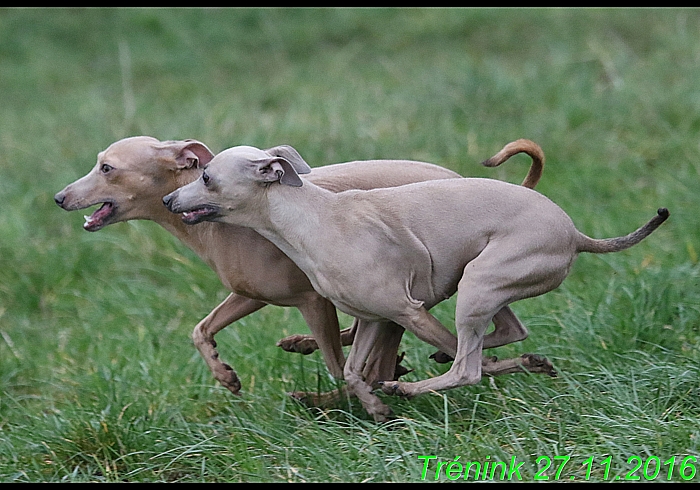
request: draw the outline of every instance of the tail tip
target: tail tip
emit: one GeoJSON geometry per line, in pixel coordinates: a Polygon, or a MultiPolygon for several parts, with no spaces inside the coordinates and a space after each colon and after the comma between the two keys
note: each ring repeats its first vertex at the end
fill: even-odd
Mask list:
{"type": "Polygon", "coordinates": [[[664,220],[665,220],[669,217],[670,213],[667,208],[659,208],[657,211],[658,216],[664,220]]]}

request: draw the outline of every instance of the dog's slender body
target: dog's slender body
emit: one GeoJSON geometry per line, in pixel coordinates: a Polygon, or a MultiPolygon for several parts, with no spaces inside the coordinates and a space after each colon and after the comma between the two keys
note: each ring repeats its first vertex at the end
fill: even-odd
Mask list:
{"type": "MultiPolygon", "coordinates": [[[[195,327],[192,336],[194,343],[216,379],[234,394],[240,390],[241,384],[235,371],[219,359],[214,336],[226,326],[270,304],[298,308],[314,336],[296,335],[278,342],[285,350],[309,353],[319,347],[331,374],[342,378],[345,359],[341,346],[352,343],[357,323],[350,329],[340,332],[335,306],[315,291],[306,275],[272,243],[250,228],[220,223],[205,223],[195,226],[185,225],[179,217],[167,211],[162,204],[162,196],[200,177],[202,169],[215,155],[203,144],[194,140],[162,142],[150,137],[133,137],[118,141],[99,154],[97,163],[91,172],[56,194],[55,199],[58,205],[69,211],[104,204],[87,218],[83,228],[89,231],[97,231],[110,224],[135,219],[153,220],[181,240],[211,267],[231,294],[195,327]]],[[[398,185],[428,179],[459,178],[458,174],[442,167],[422,162],[381,160],[343,163],[315,169],[309,177],[311,181],[334,192],[352,188],[369,189],[379,185],[398,185]]],[[[384,325],[382,336],[366,365],[365,375],[368,380],[393,379],[397,353],[403,329],[396,325],[384,325]]],[[[533,164],[524,184],[535,186],[542,172],[543,157],[537,145],[520,144],[484,163],[492,166],[499,165],[514,152],[525,151],[533,157],[533,164]]],[[[504,314],[504,321],[497,324],[497,334],[513,338],[524,336],[518,322],[504,314]]],[[[486,369],[492,375],[518,371],[519,360],[505,360],[486,369]]],[[[548,372],[552,366],[531,366],[532,371],[548,372]]]]}
{"type": "Polygon", "coordinates": [[[360,323],[344,372],[348,387],[377,420],[383,420],[391,411],[380,401],[362,375],[363,367],[385,320],[396,323],[455,359],[450,369],[442,375],[412,383],[387,380],[381,386],[386,393],[410,396],[477,383],[482,377],[482,349],[491,344],[484,335],[489,323],[515,301],[543,294],[561,285],[579,252],[603,253],[623,250],[641,241],[669,216],[665,209],[636,232],[618,239],[594,240],[580,233],[563,210],[546,197],[528,188],[490,179],[464,178],[415,183],[393,188],[332,193],[298,177],[310,168],[293,148],[286,146],[264,151],[251,147],[236,147],[223,151],[209,163],[202,178],[166,196],[163,203],[189,223],[213,220],[254,228],[288,255],[308,275],[315,289],[341,310],[365,321],[360,323]],[[432,307],[457,292],[455,319],[457,339],[427,311],[432,307]]]}

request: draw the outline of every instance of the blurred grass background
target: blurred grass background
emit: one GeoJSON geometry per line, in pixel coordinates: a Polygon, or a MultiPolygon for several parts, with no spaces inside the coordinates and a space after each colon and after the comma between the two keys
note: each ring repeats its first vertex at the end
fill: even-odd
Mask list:
{"type": "MultiPolygon", "coordinates": [[[[442,461],[524,460],[523,480],[533,481],[539,456],[572,456],[560,479],[586,478],[585,458],[596,457],[589,480],[604,480],[602,458],[613,456],[608,480],[629,475],[631,456],[677,460],[670,479],[684,481],[677,468],[685,456],[699,457],[700,229],[697,216],[700,200],[700,12],[696,9],[42,9],[0,8],[0,465],[1,481],[420,481],[423,455],[435,455],[442,461]],[[243,381],[242,397],[235,397],[216,384],[189,340],[192,327],[226,296],[213,271],[153,222],[120,223],[93,234],[82,231],[82,213],[65,213],[53,203],[53,194],[91,169],[99,152],[122,137],[145,134],[164,139],[197,138],[216,152],[239,143],[263,147],[291,143],[312,166],[366,158],[403,158],[430,161],[463,174],[521,182],[529,162],[520,156],[497,170],[477,165],[514,138],[529,138],[541,144],[548,161],[538,189],[567,211],[581,231],[596,237],[618,236],[635,229],[665,205],[672,217],[650,237],[629,251],[607,256],[582,255],[560,289],[513,306],[532,334],[524,343],[495,350],[502,357],[529,351],[545,355],[556,364],[560,377],[510,376],[410,401],[387,399],[400,418],[387,427],[374,425],[355,402],[327,411],[307,411],[284,396],[286,391],[334,388],[319,355],[297,357],[274,346],[280,336],[308,331],[298,311],[268,306],[217,335],[221,356],[236,368],[243,381]]],[[[426,359],[433,349],[407,334],[402,345],[414,380],[446,370],[426,359]]],[[[436,316],[453,329],[453,298],[433,309],[436,316]]],[[[667,465],[652,479],[666,480],[667,465]]]]}

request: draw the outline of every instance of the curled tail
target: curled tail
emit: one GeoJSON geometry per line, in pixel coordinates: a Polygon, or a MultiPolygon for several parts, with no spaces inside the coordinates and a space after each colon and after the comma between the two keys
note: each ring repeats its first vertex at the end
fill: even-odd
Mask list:
{"type": "Polygon", "coordinates": [[[494,167],[498,166],[517,153],[525,153],[532,158],[532,163],[528,173],[521,185],[529,188],[534,189],[541,177],[543,170],[545,158],[541,147],[532,141],[525,139],[519,139],[504,146],[497,154],[482,162],[482,165],[489,167],[494,167]]]}
{"type": "Polygon", "coordinates": [[[604,253],[616,252],[627,249],[638,243],[653,232],[657,228],[669,217],[669,211],[665,208],[659,208],[655,216],[644,225],[635,231],[625,236],[607,239],[593,239],[580,233],[577,248],[577,252],[604,253]]]}

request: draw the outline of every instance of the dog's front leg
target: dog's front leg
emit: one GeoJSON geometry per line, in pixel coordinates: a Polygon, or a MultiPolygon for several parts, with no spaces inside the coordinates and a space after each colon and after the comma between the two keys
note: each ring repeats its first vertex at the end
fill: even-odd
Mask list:
{"type": "MultiPolygon", "coordinates": [[[[395,331],[383,332],[386,323],[379,321],[367,321],[359,320],[357,324],[357,332],[355,340],[351,348],[344,370],[344,374],[347,385],[348,392],[356,396],[369,414],[378,422],[385,422],[392,414],[390,407],[382,402],[377,395],[372,392],[373,388],[364,378],[363,373],[366,363],[374,348],[383,338],[383,333],[396,340],[395,331]]],[[[397,345],[395,341],[391,347],[392,351],[389,356],[389,360],[396,360],[397,345]]]]}
{"type": "Polygon", "coordinates": [[[233,393],[237,394],[242,386],[235,371],[227,364],[222,362],[216,349],[217,344],[214,340],[214,335],[230,324],[264,307],[266,303],[241,296],[232,292],[228,297],[195,326],[192,335],[194,344],[204,359],[216,380],[233,393]]]}
{"type": "Polygon", "coordinates": [[[403,334],[406,329],[393,322],[387,321],[383,321],[378,329],[377,337],[371,350],[365,362],[362,374],[366,383],[374,388],[379,388],[379,382],[389,379],[397,380],[401,376],[411,371],[400,365],[403,355],[398,356],[398,351],[403,334]]]}
{"type": "Polygon", "coordinates": [[[316,341],[331,375],[338,379],[343,379],[343,369],[345,362],[345,356],[341,347],[339,326],[337,314],[335,307],[331,302],[316,293],[307,295],[303,303],[297,305],[309,328],[316,341]]]}
{"type": "MultiPolygon", "coordinates": [[[[382,326],[375,331],[376,337],[364,365],[361,376],[364,382],[363,389],[370,385],[373,389],[379,387],[379,381],[390,379],[396,379],[411,371],[400,365],[403,355],[397,356],[399,346],[404,332],[403,328],[392,322],[384,322],[382,326]]],[[[346,387],[342,387],[336,390],[320,393],[300,391],[289,393],[292,397],[310,407],[327,407],[336,404],[348,396],[356,396],[346,387]]],[[[355,319],[352,329],[356,331],[359,320],[355,319]]]]}

